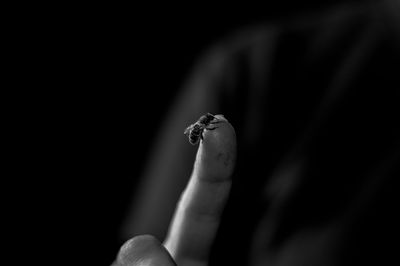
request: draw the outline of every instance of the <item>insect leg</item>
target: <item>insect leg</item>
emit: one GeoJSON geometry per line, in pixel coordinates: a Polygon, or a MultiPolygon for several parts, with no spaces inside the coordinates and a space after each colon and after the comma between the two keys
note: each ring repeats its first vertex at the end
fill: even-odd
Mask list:
{"type": "Polygon", "coordinates": [[[184,133],[185,134],[191,133],[190,132],[190,131],[193,127],[193,125],[188,126],[185,130],[184,133]]]}

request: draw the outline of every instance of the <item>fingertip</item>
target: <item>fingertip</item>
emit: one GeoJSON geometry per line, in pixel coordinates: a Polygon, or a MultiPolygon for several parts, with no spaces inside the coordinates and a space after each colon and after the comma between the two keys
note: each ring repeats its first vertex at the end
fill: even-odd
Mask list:
{"type": "Polygon", "coordinates": [[[198,153],[198,158],[196,159],[201,165],[203,169],[207,169],[207,173],[203,176],[211,180],[218,181],[228,179],[233,173],[236,160],[236,136],[234,128],[224,117],[220,118],[220,123],[217,124],[215,130],[205,130],[203,137],[204,138],[200,145],[198,153]]]}

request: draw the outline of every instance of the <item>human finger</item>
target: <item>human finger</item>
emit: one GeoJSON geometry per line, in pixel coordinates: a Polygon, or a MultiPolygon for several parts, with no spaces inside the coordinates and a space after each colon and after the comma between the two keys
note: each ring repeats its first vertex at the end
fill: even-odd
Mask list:
{"type": "Polygon", "coordinates": [[[127,241],[121,248],[118,254],[117,259],[112,266],[177,266],[165,248],[155,237],[148,235],[141,235],[133,238],[127,241]]]}
{"type": "Polygon", "coordinates": [[[220,122],[211,125],[210,130],[205,130],[203,134],[203,139],[199,146],[192,174],[188,184],[180,199],[167,237],[164,243],[172,256],[179,265],[206,265],[208,258],[210,249],[219,225],[221,215],[230,191],[231,183],[231,176],[233,172],[236,158],[236,137],[235,132],[231,124],[222,115],[217,115],[216,120],[220,122]]]}

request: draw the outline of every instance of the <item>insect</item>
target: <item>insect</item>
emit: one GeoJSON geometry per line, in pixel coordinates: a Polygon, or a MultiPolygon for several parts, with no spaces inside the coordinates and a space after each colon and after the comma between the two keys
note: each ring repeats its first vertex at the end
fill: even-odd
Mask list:
{"type": "Polygon", "coordinates": [[[211,125],[221,122],[217,117],[210,113],[206,113],[208,114],[201,116],[197,122],[191,125],[185,129],[184,134],[189,136],[188,137],[189,141],[192,145],[195,145],[201,140],[199,139],[203,140],[203,133],[205,129],[209,130],[213,130],[217,128],[218,127],[214,127],[211,125]]]}

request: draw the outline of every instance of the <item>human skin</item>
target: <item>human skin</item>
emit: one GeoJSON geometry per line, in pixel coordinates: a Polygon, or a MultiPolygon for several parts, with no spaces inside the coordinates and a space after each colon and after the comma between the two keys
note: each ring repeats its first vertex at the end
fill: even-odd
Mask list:
{"type": "Polygon", "coordinates": [[[236,135],[233,127],[223,116],[217,115],[216,118],[221,121],[214,130],[204,130],[203,139],[200,143],[191,176],[186,188],[182,194],[171,223],[167,237],[163,244],[154,237],[147,235],[137,236],[127,241],[121,248],[114,266],[169,266],[173,265],[186,266],[207,266],[209,253],[220,222],[220,218],[228,197],[231,186],[231,177],[234,170],[236,158],[236,135]]]}

